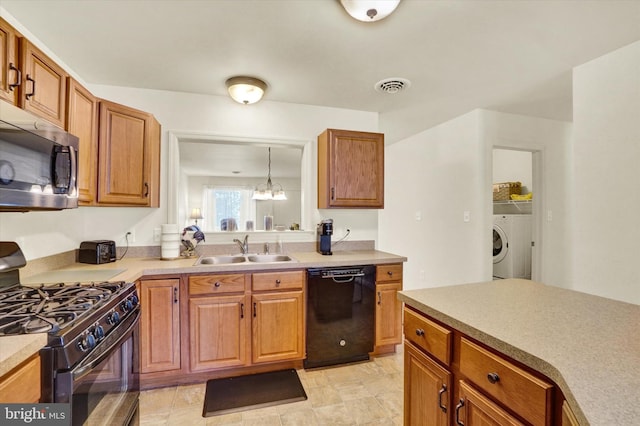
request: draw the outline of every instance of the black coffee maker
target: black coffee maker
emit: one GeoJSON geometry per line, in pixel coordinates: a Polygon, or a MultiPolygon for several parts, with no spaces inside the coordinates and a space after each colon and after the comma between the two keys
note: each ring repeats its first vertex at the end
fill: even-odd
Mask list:
{"type": "Polygon", "coordinates": [[[318,226],[318,252],[323,255],[332,255],[331,246],[331,237],[333,230],[333,219],[323,219],[318,226]]]}

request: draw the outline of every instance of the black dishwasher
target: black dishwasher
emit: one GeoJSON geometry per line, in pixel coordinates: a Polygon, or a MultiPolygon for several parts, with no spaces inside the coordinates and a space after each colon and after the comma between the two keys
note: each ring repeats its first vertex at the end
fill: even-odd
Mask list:
{"type": "Polygon", "coordinates": [[[375,285],[375,267],[371,265],[329,268],[315,268],[307,270],[307,323],[305,368],[312,368],[358,361],[368,360],[374,345],[375,285]]]}

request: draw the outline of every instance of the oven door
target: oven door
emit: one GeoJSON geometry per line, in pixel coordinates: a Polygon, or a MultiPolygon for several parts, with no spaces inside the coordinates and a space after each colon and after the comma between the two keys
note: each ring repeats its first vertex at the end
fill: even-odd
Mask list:
{"type": "Polygon", "coordinates": [[[138,415],[139,385],[138,350],[139,340],[139,309],[123,320],[118,329],[111,333],[94,349],[90,355],[70,371],[59,373],[55,380],[55,402],[64,402],[71,403],[72,425],[128,425],[134,423],[138,415]]]}

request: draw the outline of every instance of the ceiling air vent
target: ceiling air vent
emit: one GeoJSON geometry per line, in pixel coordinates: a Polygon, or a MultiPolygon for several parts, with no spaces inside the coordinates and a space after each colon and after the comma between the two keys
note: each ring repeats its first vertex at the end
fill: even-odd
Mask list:
{"type": "Polygon", "coordinates": [[[388,78],[382,80],[375,84],[375,89],[380,92],[385,93],[394,94],[398,93],[403,90],[410,87],[411,83],[409,80],[402,78],[388,78]]]}

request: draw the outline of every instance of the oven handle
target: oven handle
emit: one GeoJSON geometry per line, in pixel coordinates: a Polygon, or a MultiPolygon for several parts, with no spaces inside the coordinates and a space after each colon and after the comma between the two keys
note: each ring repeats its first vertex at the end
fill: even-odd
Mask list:
{"type": "MultiPolygon", "coordinates": [[[[95,358],[91,357],[84,362],[78,365],[72,372],[73,381],[75,382],[88,374],[109,356],[114,348],[120,345],[124,340],[128,339],[134,328],[138,325],[140,313],[139,309],[135,311],[135,317],[132,322],[126,330],[116,341],[109,345],[107,349],[102,351],[100,355],[95,358]]],[[[130,316],[126,319],[132,318],[130,316]]]]}

